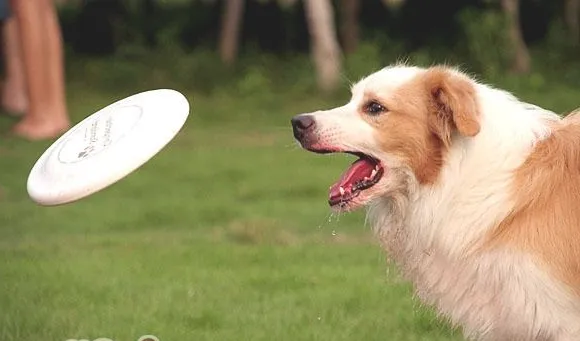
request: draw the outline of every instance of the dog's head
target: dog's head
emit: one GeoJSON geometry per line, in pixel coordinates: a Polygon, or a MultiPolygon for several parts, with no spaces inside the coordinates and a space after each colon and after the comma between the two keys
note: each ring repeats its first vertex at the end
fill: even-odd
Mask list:
{"type": "Polygon", "coordinates": [[[379,197],[389,196],[395,188],[400,188],[403,175],[412,177],[418,185],[429,185],[437,181],[447,153],[457,136],[472,137],[478,134],[480,126],[475,82],[460,72],[447,67],[434,67],[426,69],[406,66],[392,66],[372,74],[353,86],[351,99],[346,105],[329,110],[297,115],[292,120],[294,135],[303,148],[316,153],[349,153],[359,157],[330,189],[329,203],[333,208],[341,210],[352,210],[360,207],[379,197]]]}

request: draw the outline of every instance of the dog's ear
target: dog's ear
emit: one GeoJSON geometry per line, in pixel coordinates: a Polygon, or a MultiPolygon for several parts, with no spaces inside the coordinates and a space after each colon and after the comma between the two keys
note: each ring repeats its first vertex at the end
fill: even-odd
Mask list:
{"type": "Polygon", "coordinates": [[[458,131],[462,135],[468,137],[472,137],[478,134],[480,130],[479,115],[479,109],[474,86],[469,80],[465,79],[449,70],[442,67],[434,67],[427,70],[425,77],[426,88],[429,105],[429,123],[432,130],[447,146],[451,141],[451,135],[454,130],[458,131]]]}

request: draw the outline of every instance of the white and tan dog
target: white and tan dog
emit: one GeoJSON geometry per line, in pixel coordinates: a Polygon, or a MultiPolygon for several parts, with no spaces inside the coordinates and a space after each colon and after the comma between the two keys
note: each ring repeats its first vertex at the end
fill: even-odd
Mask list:
{"type": "Polygon", "coordinates": [[[419,297],[464,330],[466,337],[481,340],[508,341],[580,341],[580,116],[571,115],[563,120],[552,112],[522,102],[509,93],[483,84],[455,69],[443,66],[424,68],[395,65],[372,74],[352,87],[352,98],[346,105],[329,110],[299,115],[291,119],[295,137],[305,149],[319,153],[342,152],[360,157],[330,189],[329,203],[334,209],[350,211],[368,205],[370,219],[382,245],[414,286],[419,297]]]}

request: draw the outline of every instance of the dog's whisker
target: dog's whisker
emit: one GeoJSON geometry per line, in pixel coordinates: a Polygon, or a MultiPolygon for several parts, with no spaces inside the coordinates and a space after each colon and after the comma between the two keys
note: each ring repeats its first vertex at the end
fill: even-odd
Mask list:
{"type": "Polygon", "coordinates": [[[300,150],[301,148],[301,147],[298,143],[294,142],[284,145],[285,148],[288,148],[294,150],[300,150]]]}
{"type": "Polygon", "coordinates": [[[354,83],[346,74],[342,73],[340,73],[341,78],[345,81],[346,81],[347,85],[347,89],[351,89],[354,84],[354,83]]]}

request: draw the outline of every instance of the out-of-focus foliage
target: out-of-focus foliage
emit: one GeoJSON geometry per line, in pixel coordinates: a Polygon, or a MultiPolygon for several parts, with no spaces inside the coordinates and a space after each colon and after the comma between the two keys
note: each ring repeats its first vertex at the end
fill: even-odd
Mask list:
{"type": "Polygon", "coordinates": [[[506,18],[500,11],[494,10],[481,10],[469,9],[462,12],[459,17],[461,25],[464,28],[466,57],[470,60],[471,66],[480,70],[484,70],[489,74],[494,75],[498,75],[508,68],[510,58],[513,52],[509,41],[506,34],[506,18]]]}
{"type": "MultiPolygon", "coordinates": [[[[170,67],[176,69],[171,77],[185,80],[195,73],[196,85],[207,90],[223,87],[224,82],[239,84],[240,91],[248,92],[262,86],[269,87],[282,83],[296,87],[310,87],[313,83],[313,67],[309,61],[310,39],[305,17],[303,1],[293,0],[246,0],[240,42],[240,55],[236,67],[229,70],[220,67],[217,52],[222,5],[224,1],[208,0],[188,0],[126,1],[101,0],[88,2],[87,8],[81,9],[65,4],[61,8],[61,16],[67,47],[70,53],[96,55],[100,58],[114,58],[120,66],[125,59],[129,63],[155,51],[160,60],[172,55],[190,56],[170,67]]],[[[345,82],[352,81],[373,70],[396,61],[406,60],[418,64],[427,65],[439,62],[459,64],[464,68],[490,78],[507,74],[512,47],[506,40],[505,19],[497,0],[449,0],[443,1],[421,0],[406,0],[395,3],[387,0],[360,0],[360,42],[355,52],[345,57],[343,74],[345,82]]],[[[579,49],[569,40],[563,21],[563,1],[521,0],[520,17],[523,36],[532,54],[532,72],[524,78],[539,86],[552,77],[573,85],[580,85],[579,49]]],[[[341,29],[339,20],[341,0],[334,0],[337,30],[341,29]]]]}

